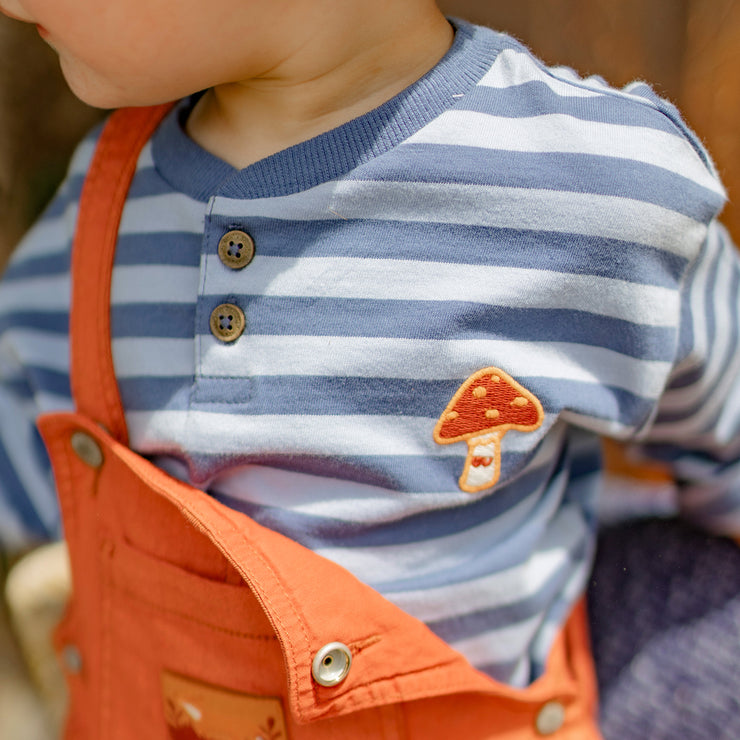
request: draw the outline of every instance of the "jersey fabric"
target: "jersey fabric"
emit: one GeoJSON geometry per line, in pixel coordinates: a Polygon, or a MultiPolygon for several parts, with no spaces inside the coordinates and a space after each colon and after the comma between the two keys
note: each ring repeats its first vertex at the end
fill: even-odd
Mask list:
{"type": "MultiPolygon", "coordinates": [[[[456,41],[441,63],[410,88],[367,115],[240,170],[203,151],[183,131],[193,100],[180,103],[145,147],[124,209],[112,282],[113,356],[133,449],[167,471],[344,567],[431,628],[493,678],[521,687],[541,675],[551,642],[583,590],[591,563],[600,472],[599,435],[616,437],[669,464],[679,483],[680,507],[690,519],[716,532],[740,532],[740,355],[738,348],[740,267],[727,234],[715,220],[725,196],[706,153],[672,107],[640,83],[617,92],[598,78],[580,79],[569,69],[547,68],[511,37],[455,20],[456,41]],[[473,433],[449,443],[434,432],[455,394],[470,407],[481,393],[465,381],[485,369],[490,397],[496,376],[520,389],[507,404],[534,398],[543,412],[536,425],[500,427],[490,452],[473,433]],[[219,240],[233,229],[247,232],[255,242],[255,257],[244,269],[232,270],[219,259],[219,240]],[[225,303],[241,308],[246,330],[235,342],[221,342],[211,331],[211,313],[225,303]],[[463,481],[496,458],[496,475],[478,488],[463,481]]],[[[45,451],[32,424],[38,413],[70,409],[68,341],[69,264],[79,191],[95,142],[94,133],[77,149],[67,181],[15,254],[0,290],[0,535],[6,548],[61,532],[45,451]]]]}

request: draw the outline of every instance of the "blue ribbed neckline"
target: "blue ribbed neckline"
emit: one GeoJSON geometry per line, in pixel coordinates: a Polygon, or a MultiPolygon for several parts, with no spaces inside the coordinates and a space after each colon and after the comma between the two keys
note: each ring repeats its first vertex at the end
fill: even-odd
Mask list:
{"type": "Polygon", "coordinates": [[[215,195],[243,199],[274,197],[298,192],[342,176],[362,164],[392,149],[452,106],[481,79],[502,47],[501,36],[491,30],[454,19],[455,37],[452,47],[439,63],[423,77],[383,105],[330,131],[277,153],[239,170],[199,146],[185,134],[184,124],[196,98],[183,100],[165,120],[153,137],[153,159],[158,172],[176,190],[203,201],[215,195]]]}

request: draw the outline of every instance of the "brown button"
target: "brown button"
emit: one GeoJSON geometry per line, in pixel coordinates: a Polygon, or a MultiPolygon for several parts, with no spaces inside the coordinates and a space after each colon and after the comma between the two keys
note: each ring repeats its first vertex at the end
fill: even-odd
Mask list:
{"type": "Polygon", "coordinates": [[[232,230],[225,234],[221,239],[218,246],[218,254],[223,264],[234,270],[243,268],[250,263],[254,256],[255,248],[253,239],[245,232],[237,230],[232,230]]]}
{"type": "Polygon", "coordinates": [[[243,312],[238,306],[228,303],[224,303],[216,307],[212,312],[210,318],[210,328],[213,335],[218,339],[224,342],[230,342],[234,341],[241,336],[244,331],[246,323],[245,317],[243,312]]]}

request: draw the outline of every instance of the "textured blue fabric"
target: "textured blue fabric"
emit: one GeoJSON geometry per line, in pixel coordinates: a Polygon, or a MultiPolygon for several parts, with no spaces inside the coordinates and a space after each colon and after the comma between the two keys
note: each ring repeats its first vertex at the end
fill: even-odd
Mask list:
{"type": "Polygon", "coordinates": [[[740,737],[740,549],[733,541],[711,537],[680,522],[659,520],[619,525],[602,533],[588,593],[593,645],[601,696],[601,726],[606,740],[711,740],[740,737]]]}

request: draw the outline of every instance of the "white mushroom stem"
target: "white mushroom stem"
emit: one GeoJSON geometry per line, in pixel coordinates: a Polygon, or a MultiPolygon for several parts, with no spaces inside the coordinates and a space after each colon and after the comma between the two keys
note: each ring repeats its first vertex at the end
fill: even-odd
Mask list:
{"type": "Polygon", "coordinates": [[[468,451],[463,472],[459,480],[459,485],[462,490],[472,493],[492,487],[498,480],[500,473],[500,443],[503,433],[499,432],[494,432],[468,439],[468,451]]]}

